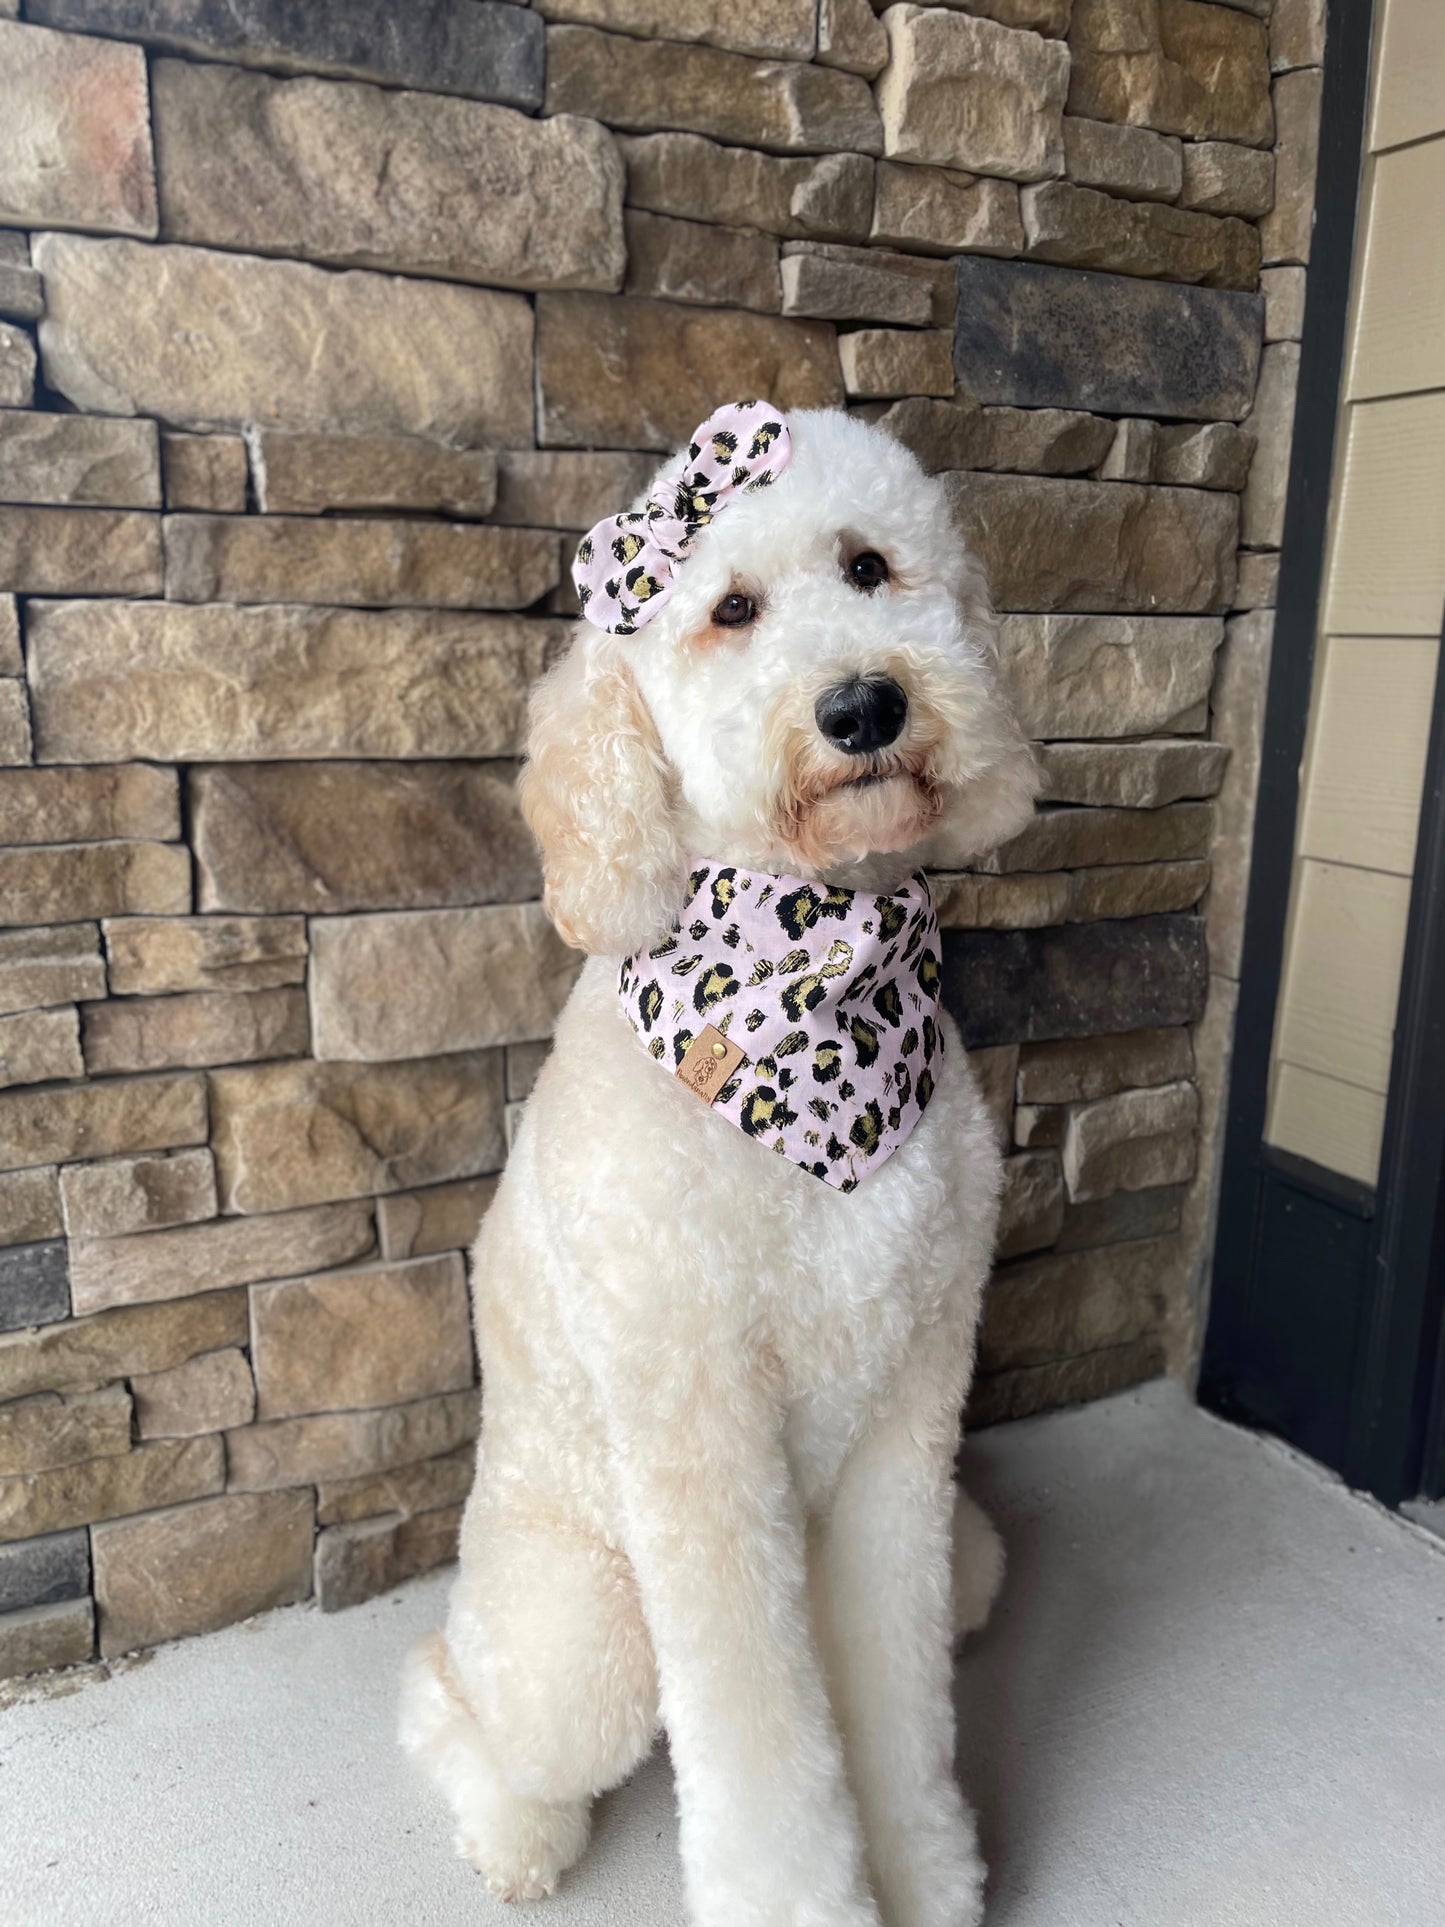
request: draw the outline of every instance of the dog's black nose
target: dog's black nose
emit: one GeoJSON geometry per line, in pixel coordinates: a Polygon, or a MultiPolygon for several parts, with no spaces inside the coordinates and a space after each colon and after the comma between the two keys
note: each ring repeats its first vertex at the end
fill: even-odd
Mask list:
{"type": "Polygon", "coordinates": [[[870,754],[891,745],[901,733],[907,713],[907,698],[903,689],[891,678],[854,679],[824,691],[815,704],[815,717],[820,733],[835,747],[851,754],[870,754]]]}

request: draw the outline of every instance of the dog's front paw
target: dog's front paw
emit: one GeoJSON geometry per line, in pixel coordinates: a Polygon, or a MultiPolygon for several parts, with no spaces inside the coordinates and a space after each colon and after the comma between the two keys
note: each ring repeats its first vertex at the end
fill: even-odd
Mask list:
{"type": "Polygon", "coordinates": [[[519,1799],[493,1805],[479,1825],[459,1826],[454,1837],[457,1852],[482,1876],[490,1892],[503,1901],[543,1899],[553,1894],[561,1874],[575,1862],[586,1845],[590,1820],[586,1806],[558,1805],[519,1799]]]}
{"type": "Polygon", "coordinates": [[[895,1836],[877,1856],[881,1911],[885,1927],[978,1927],[984,1916],[986,1869],[979,1852],[973,1816],[956,1796],[941,1799],[924,1821],[895,1836]]]}

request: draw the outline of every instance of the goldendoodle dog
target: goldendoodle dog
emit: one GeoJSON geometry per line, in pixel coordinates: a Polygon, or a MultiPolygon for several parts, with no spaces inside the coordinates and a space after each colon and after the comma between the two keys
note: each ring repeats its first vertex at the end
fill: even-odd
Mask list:
{"type": "MultiPolygon", "coordinates": [[[[1034,761],[997,686],[988,600],[935,481],[885,432],[836,411],[783,413],[753,401],[719,409],[632,509],[601,523],[580,546],[574,572],[588,622],[535,694],[522,803],[543,851],[547,904],[560,932],[588,952],[474,1255],[484,1422],[448,1621],[407,1659],[400,1735],[452,1806],[458,1849],[504,1898],[544,1896],[585,1848],[592,1798],[630,1775],[665,1726],[675,1772],[688,1903],[699,1927],[958,1927],[980,1918],[983,1876],[972,1817],[955,1780],[950,1673],[955,1455],[995,1226],[1001,1160],[956,1029],[939,1005],[940,946],[922,866],[986,852],[1024,825],[1037,787],[1034,761]]],[[[992,1528],[964,1502],[959,1614],[981,1619],[999,1566],[992,1528]]]]}

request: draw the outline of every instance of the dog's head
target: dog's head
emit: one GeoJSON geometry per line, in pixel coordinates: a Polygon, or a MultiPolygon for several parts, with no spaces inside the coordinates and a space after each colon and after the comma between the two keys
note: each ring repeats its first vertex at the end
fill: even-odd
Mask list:
{"type": "Polygon", "coordinates": [[[956,863],[988,850],[1023,827],[1037,788],[1036,764],[997,686],[994,629],[985,588],[953,525],[942,487],[887,433],[837,411],[790,415],[791,460],[770,486],[737,493],[691,541],[663,605],[633,634],[611,634],[582,623],[570,654],[535,689],[521,803],[542,848],[547,904],[561,934],[593,953],[625,955],[670,929],[684,898],[688,861],[704,857],[868,887],[886,887],[926,860],[956,863]]]}

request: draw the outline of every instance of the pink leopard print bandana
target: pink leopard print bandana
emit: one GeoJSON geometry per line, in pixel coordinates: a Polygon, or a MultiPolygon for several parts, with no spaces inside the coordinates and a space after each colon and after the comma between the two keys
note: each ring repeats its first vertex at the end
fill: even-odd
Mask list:
{"type": "Polygon", "coordinates": [[[622,963],[618,990],[628,1022],[649,1053],[740,1130],[838,1190],[851,1191],[906,1140],[929,1102],[944,1038],[939,1021],[940,941],[927,880],[921,873],[890,894],[859,892],[706,862],[691,871],[688,900],[672,936],[622,963]]]}
{"type": "Polygon", "coordinates": [[[723,405],[697,428],[681,463],[663,476],[641,510],[626,511],[602,520],[581,540],[571,569],[583,614],[595,627],[616,635],[632,635],[664,605],[672,593],[676,573],[696,537],[738,493],[768,486],[787,466],[792,450],[785,416],[765,402],[752,400],[723,405]]]}

